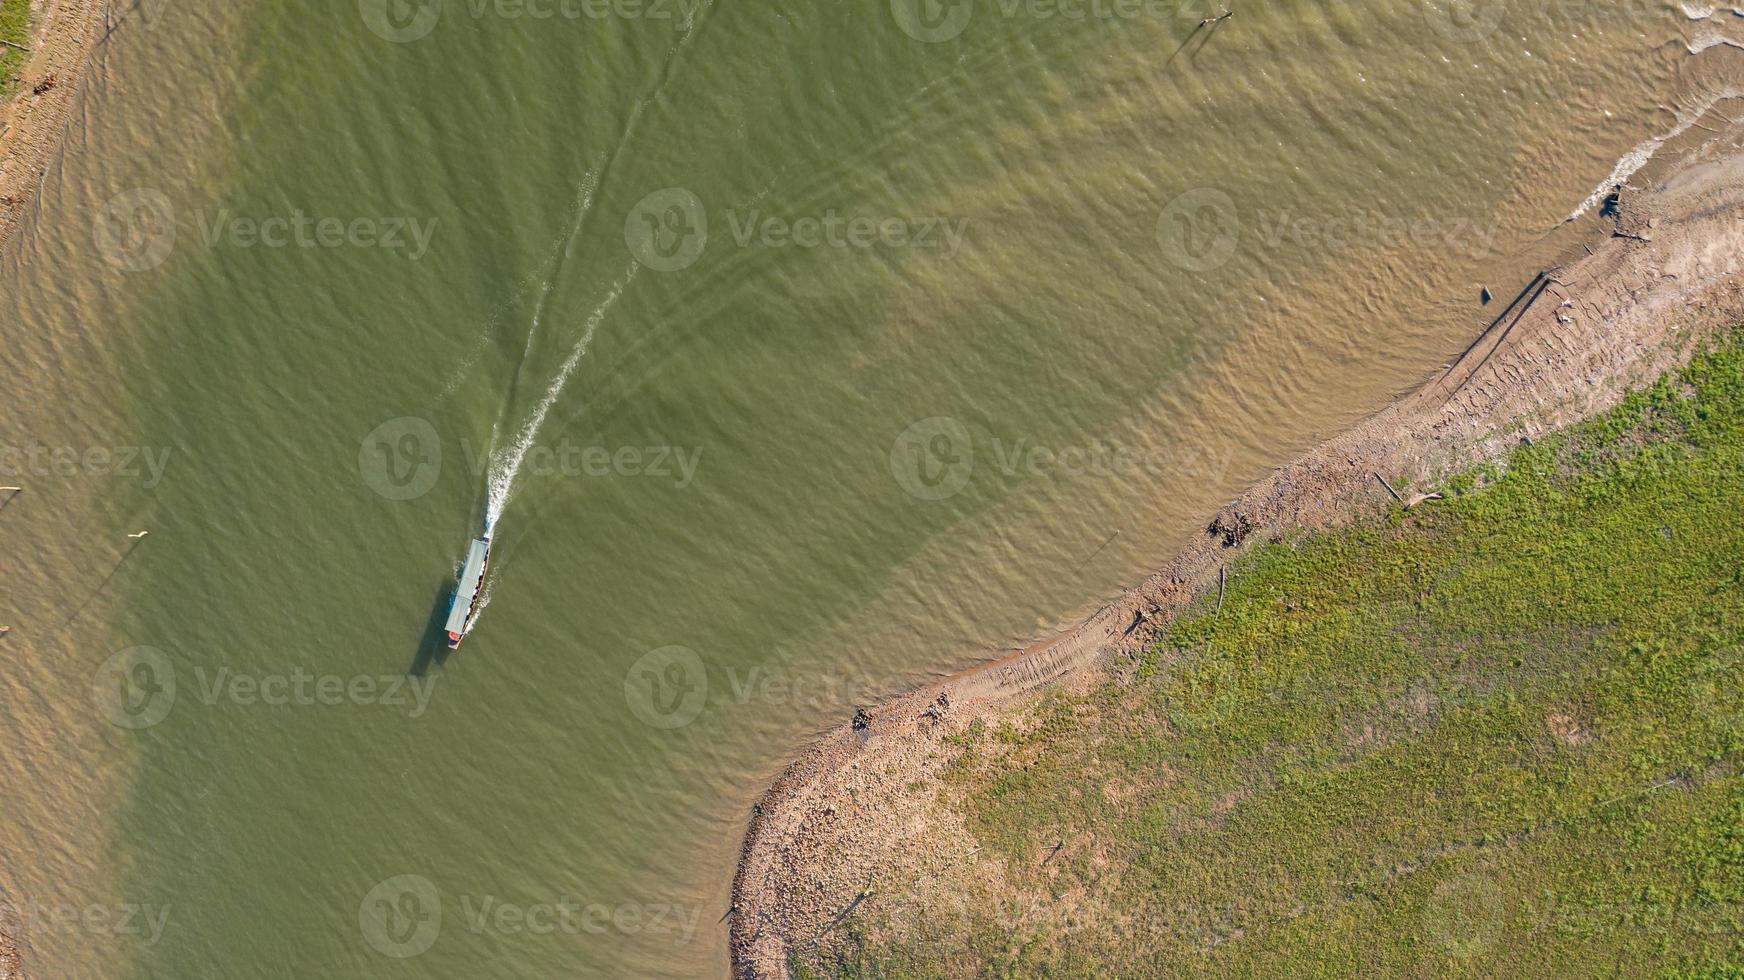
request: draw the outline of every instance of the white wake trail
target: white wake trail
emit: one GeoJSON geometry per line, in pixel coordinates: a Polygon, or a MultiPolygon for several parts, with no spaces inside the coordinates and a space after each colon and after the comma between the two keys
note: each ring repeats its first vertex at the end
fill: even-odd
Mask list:
{"type": "Polygon", "coordinates": [[[547,263],[551,270],[543,284],[540,295],[535,307],[529,332],[523,355],[523,363],[533,349],[550,295],[562,268],[563,260],[568,258],[569,252],[589,212],[597,183],[597,173],[588,172],[579,188],[574,206],[575,218],[567,234],[555,244],[547,263]]]}
{"type": "MultiPolygon", "coordinates": [[[[545,262],[541,265],[545,278],[541,281],[539,297],[535,304],[532,323],[523,354],[522,364],[533,346],[544,309],[567,249],[575,238],[591,205],[598,175],[589,171],[578,188],[576,200],[573,207],[576,217],[570,228],[554,238],[545,262]]],[[[437,404],[442,404],[455,395],[467,379],[485,351],[507,305],[507,301],[489,314],[484,329],[478,336],[458,367],[450,375],[437,398],[437,404]]],[[[522,292],[540,276],[540,272],[530,272],[514,285],[515,292],[522,292]]]]}
{"type": "Polygon", "coordinates": [[[513,492],[516,476],[544,421],[587,351],[600,324],[623,290],[634,278],[639,265],[632,263],[624,276],[614,284],[607,296],[589,316],[582,336],[547,388],[538,404],[519,430],[512,445],[505,450],[492,453],[491,470],[488,482],[487,527],[494,528],[513,492]]]}

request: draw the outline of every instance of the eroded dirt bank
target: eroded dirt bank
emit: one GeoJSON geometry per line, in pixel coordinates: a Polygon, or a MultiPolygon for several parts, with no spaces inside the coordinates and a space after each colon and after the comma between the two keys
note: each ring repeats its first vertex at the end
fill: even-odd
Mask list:
{"type": "Polygon", "coordinates": [[[1591,416],[1685,361],[1704,336],[1744,318],[1744,153],[1738,149],[1744,129],[1734,125],[1695,146],[1653,183],[1624,189],[1619,211],[1605,220],[1581,261],[1542,274],[1445,373],[1250,489],[1211,521],[1213,528],[1150,578],[1064,635],[893,699],[826,736],[786,769],[759,805],[745,839],[733,891],[731,951],[735,973],[748,977],[787,977],[790,951],[808,947],[839,923],[844,911],[857,903],[946,903],[1002,876],[995,860],[981,856],[968,829],[931,804],[943,758],[938,744],[979,718],[990,727],[1046,686],[1085,689],[1097,679],[1102,657],[1143,646],[1156,625],[1216,585],[1219,569],[1245,544],[1303,530],[1325,529],[1394,503],[1382,477],[1407,499],[1453,471],[1500,456],[1519,441],[1591,416]]]}

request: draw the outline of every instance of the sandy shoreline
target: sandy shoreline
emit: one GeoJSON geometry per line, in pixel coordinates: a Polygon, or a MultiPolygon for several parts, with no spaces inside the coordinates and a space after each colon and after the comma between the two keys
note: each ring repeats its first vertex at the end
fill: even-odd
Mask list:
{"type": "Polygon", "coordinates": [[[5,244],[30,211],[44,174],[63,143],[67,121],[81,87],[99,31],[103,6],[100,0],[43,0],[33,6],[33,29],[30,41],[31,53],[23,68],[17,90],[0,108],[0,246],[5,244]]]}
{"type": "MultiPolygon", "coordinates": [[[[62,146],[68,118],[82,85],[101,22],[102,4],[97,0],[45,0],[33,4],[30,50],[13,95],[0,105],[0,247],[4,247],[32,208],[44,174],[62,146]]],[[[0,932],[0,980],[28,977],[19,936],[0,932]]]]}
{"type": "MultiPolygon", "coordinates": [[[[1739,149],[1744,126],[1733,124],[1691,148],[1650,186],[1630,187],[1618,216],[1596,220],[1587,257],[1539,277],[1445,373],[1252,487],[1214,519],[1250,542],[1338,525],[1393,504],[1383,481],[1427,489],[1452,472],[1502,455],[1520,441],[1593,415],[1684,362],[1703,337],[1744,317],[1744,154],[1739,149]]],[[[924,890],[1000,878],[997,863],[977,855],[972,837],[962,826],[941,826],[926,804],[942,757],[936,746],[978,717],[989,725],[1052,685],[1081,690],[1096,681],[1105,656],[1141,647],[1156,626],[1216,583],[1219,569],[1240,549],[1226,547],[1226,534],[1199,537],[1168,565],[1066,634],[892,699],[823,738],[786,769],[758,805],[744,840],[734,881],[730,946],[736,976],[786,977],[789,952],[823,937],[853,902],[921,902],[924,890]]]]}

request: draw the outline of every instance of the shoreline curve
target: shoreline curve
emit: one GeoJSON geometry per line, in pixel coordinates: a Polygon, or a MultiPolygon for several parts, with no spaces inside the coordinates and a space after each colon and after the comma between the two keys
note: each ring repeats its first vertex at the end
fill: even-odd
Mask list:
{"type": "Polygon", "coordinates": [[[915,855],[933,847],[898,848],[933,830],[918,824],[915,785],[928,785],[929,747],[965,728],[972,717],[989,720],[1041,689],[1090,684],[1104,658],[1137,650],[1177,611],[1216,586],[1219,571],[1247,542],[1333,528],[1394,505],[1399,486],[1431,488],[1439,478],[1503,455],[1518,442],[1590,417],[1683,363],[1713,333],[1744,319],[1744,152],[1736,150],[1744,124],[1732,124],[1691,150],[1647,191],[1626,187],[1619,213],[1589,218],[1602,233],[1579,262],[1543,272],[1446,371],[1273,473],[1219,512],[1207,530],[1161,569],[1067,632],[889,699],[825,734],[788,765],[754,808],[733,878],[729,938],[732,974],[742,978],[788,977],[790,955],[831,930],[851,903],[903,894],[903,880],[945,873],[963,857],[917,869],[915,855]]]}

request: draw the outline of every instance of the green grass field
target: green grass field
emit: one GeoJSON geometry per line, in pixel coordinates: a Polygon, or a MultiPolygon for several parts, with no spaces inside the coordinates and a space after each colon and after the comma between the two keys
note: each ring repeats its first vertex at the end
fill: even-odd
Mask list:
{"type": "MultiPolygon", "coordinates": [[[[30,14],[30,0],[0,0],[0,39],[18,45],[26,45],[28,41],[30,14]]],[[[10,95],[16,86],[18,73],[22,68],[25,58],[24,52],[8,46],[0,45],[0,97],[10,95]]]]}
{"type": "Polygon", "coordinates": [[[796,965],[812,976],[1744,976],[1744,348],[1733,342],[1603,417],[1449,483],[1446,499],[1339,533],[1268,545],[1236,562],[1220,616],[1207,599],[1140,660],[1120,666],[1093,696],[1042,700],[1018,724],[976,725],[960,742],[940,803],[963,811],[984,849],[1005,858],[1009,885],[893,918],[896,896],[854,918],[796,965]]]}

